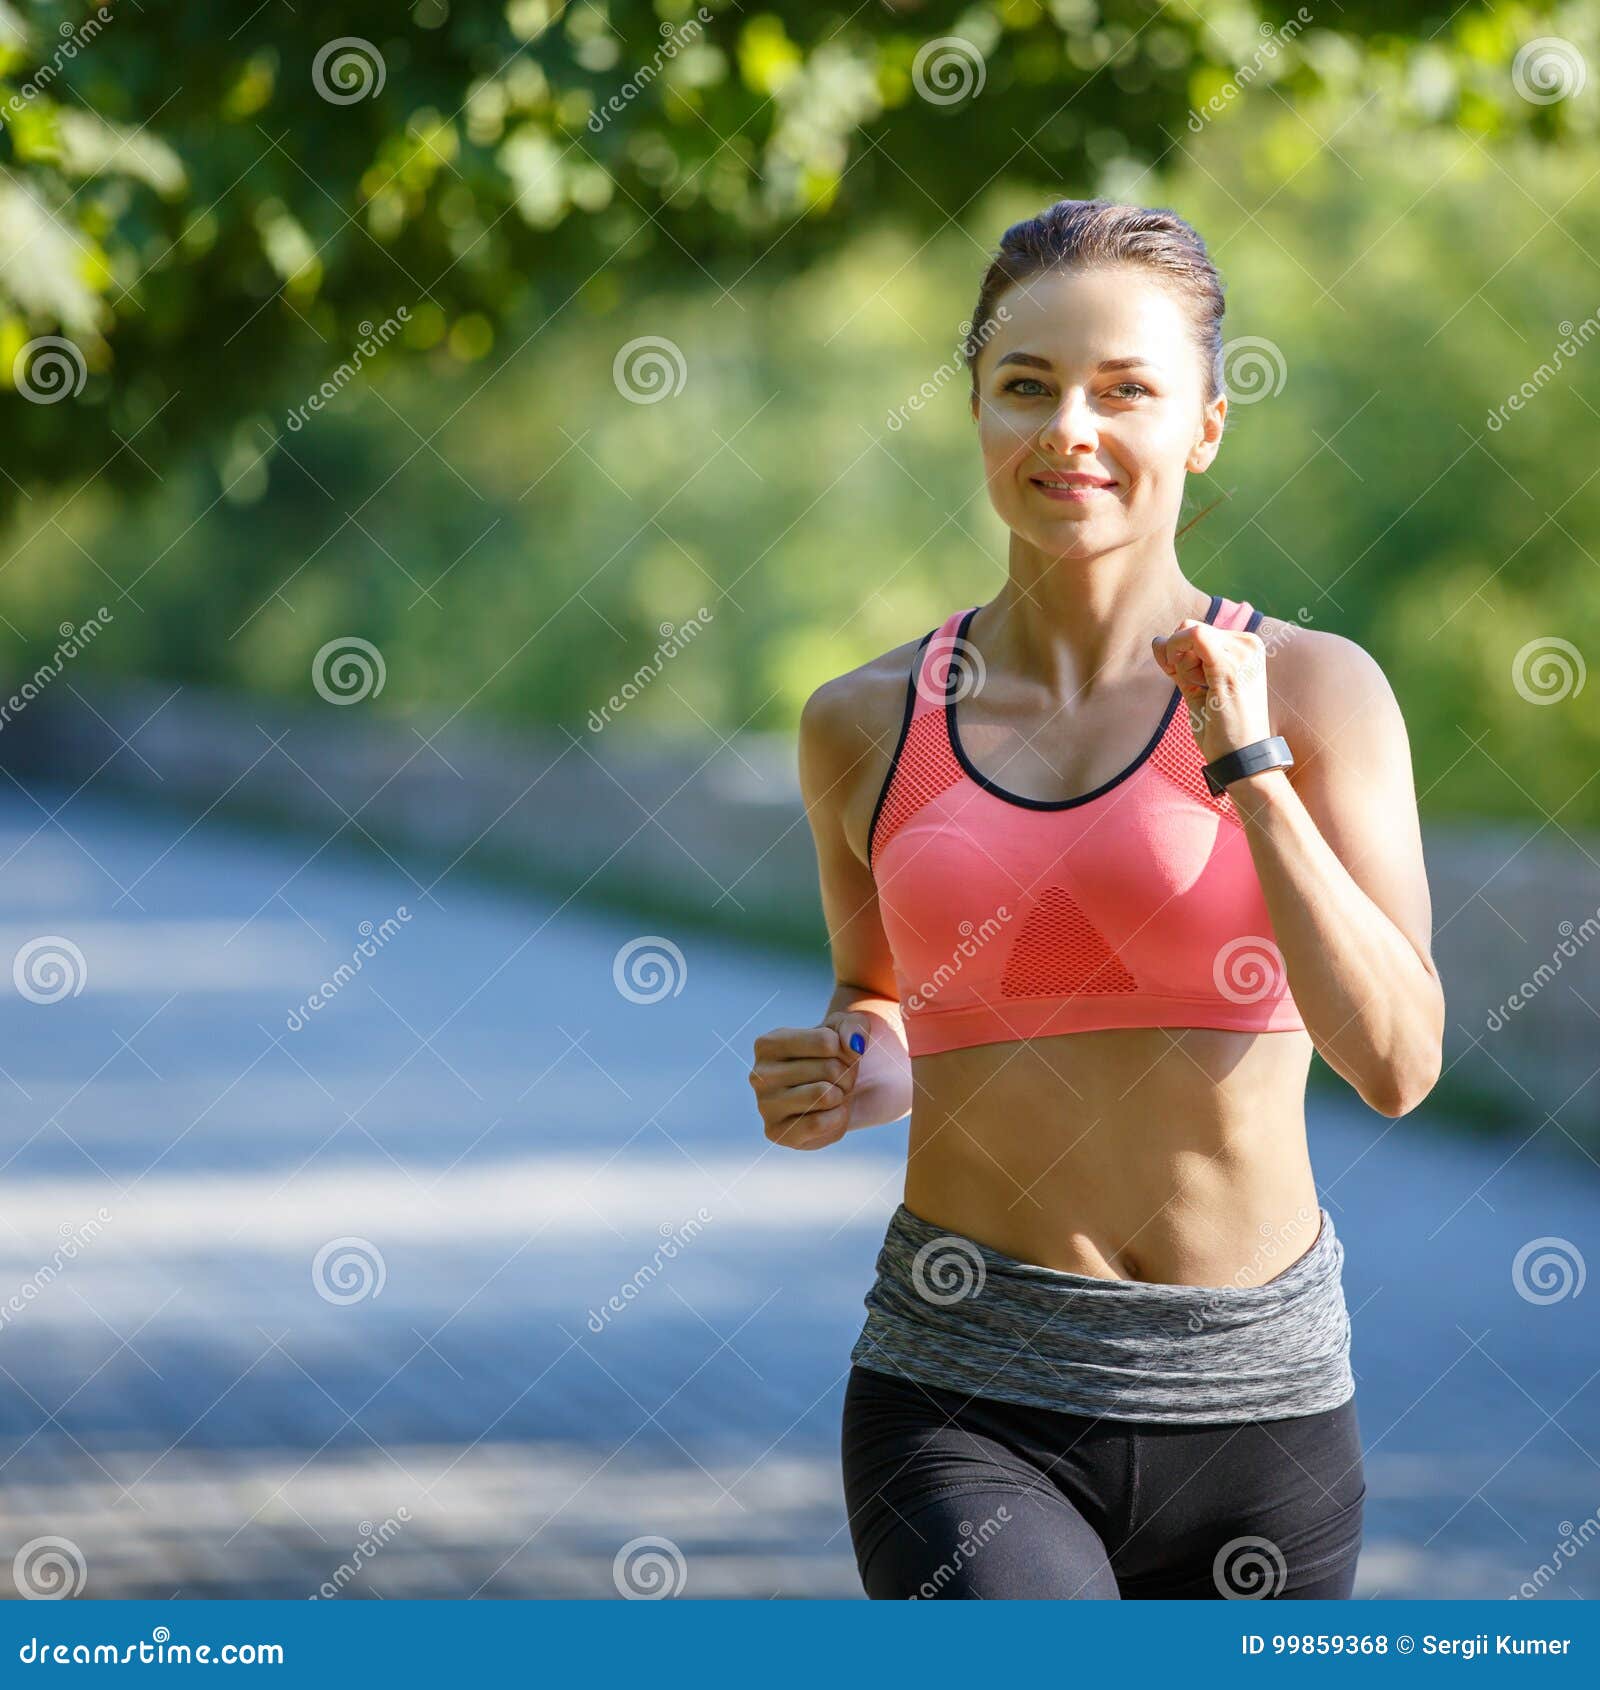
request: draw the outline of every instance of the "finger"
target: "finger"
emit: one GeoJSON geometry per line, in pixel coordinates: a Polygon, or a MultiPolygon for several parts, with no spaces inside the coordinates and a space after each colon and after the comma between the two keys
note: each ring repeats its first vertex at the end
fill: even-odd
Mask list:
{"type": "Polygon", "coordinates": [[[832,1014],[824,1018],[824,1025],[832,1027],[838,1035],[842,1047],[841,1052],[847,1059],[858,1058],[865,1053],[871,1037],[871,1025],[868,1018],[858,1013],[846,1011],[832,1014]]]}
{"type": "Polygon", "coordinates": [[[824,1113],[802,1117],[794,1121],[767,1126],[766,1137],[773,1143],[784,1147],[805,1150],[822,1148],[839,1140],[845,1132],[848,1119],[848,1111],[841,1107],[824,1113]]]}
{"type": "Polygon", "coordinates": [[[786,1027],[773,1029],[757,1037],[754,1043],[754,1053],[757,1063],[805,1058],[824,1058],[840,1055],[839,1039],[832,1029],[824,1024],[805,1027],[786,1027]]]}
{"type": "Polygon", "coordinates": [[[760,1095],[776,1094],[801,1085],[818,1082],[833,1083],[845,1091],[853,1086],[857,1064],[838,1058],[816,1058],[756,1063],[748,1077],[753,1089],[760,1095]]]}

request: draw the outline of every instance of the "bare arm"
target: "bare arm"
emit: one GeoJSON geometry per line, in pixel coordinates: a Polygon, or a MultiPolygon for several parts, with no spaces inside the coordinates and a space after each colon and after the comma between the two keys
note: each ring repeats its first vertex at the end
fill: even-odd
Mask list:
{"type": "Polygon", "coordinates": [[[1292,653],[1293,670],[1273,696],[1297,765],[1230,783],[1229,794],[1244,824],[1294,997],[1318,1052],[1380,1114],[1404,1115],[1424,1099],[1439,1077],[1446,1004],[1431,953],[1431,915],[1407,732],[1397,701],[1380,666],[1362,647],[1337,635],[1302,633],[1318,647],[1292,653]]]}

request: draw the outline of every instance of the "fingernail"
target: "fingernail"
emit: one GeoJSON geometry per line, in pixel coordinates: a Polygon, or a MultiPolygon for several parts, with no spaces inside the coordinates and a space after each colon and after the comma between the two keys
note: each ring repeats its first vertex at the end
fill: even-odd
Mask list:
{"type": "Polygon", "coordinates": [[[850,1048],[858,1054],[864,1052],[865,1042],[863,1035],[858,1031],[852,1034],[850,1038],[850,1048]]]}

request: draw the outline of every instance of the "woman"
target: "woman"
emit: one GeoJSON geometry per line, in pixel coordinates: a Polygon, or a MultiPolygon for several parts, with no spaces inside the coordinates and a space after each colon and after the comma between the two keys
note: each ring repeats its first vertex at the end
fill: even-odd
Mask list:
{"type": "Polygon", "coordinates": [[[860,1575],[871,1597],[1350,1597],[1360,1543],[1364,1482],[1339,1240],[1317,1196],[1307,1151],[1303,1096],[1313,1048],[1380,1114],[1400,1117],[1426,1097],[1440,1071],[1444,999],[1430,953],[1431,916],[1405,726],[1381,669],[1360,646],[1191,585],[1174,551],[1186,475],[1209,469],[1222,439],[1221,286],[1198,234],[1170,211],[1065,200],[1008,230],[983,282],[966,350],[988,494],[1010,531],[1008,577],[994,597],[817,690],[803,711],[799,759],[838,984],[820,1025],[759,1037],[750,1079],[771,1141],[815,1151],[858,1129],[911,1116],[904,1198],[889,1226],[847,1386],[842,1433],[845,1492],[860,1575]]]}

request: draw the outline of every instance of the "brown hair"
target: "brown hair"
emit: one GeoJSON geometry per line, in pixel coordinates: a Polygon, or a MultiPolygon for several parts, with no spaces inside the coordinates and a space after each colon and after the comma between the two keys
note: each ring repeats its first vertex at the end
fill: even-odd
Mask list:
{"type": "Polygon", "coordinates": [[[1003,293],[1053,269],[1103,267],[1125,264],[1143,267],[1169,283],[1187,305],[1197,351],[1202,361],[1205,402],[1209,404],[1223,392],[1222,318],[1224,313],[1223,285],[1197,230],[1174,211],[1094,199],[1060,199],[1035,216],[1009,226],[983,277],[976,306],[965,337],[964,352],[976,398],[978,357],[996,328],[995,311],[1003,293]]]}

